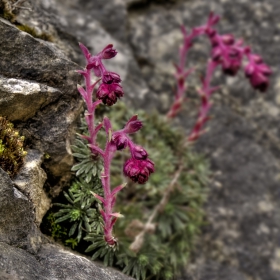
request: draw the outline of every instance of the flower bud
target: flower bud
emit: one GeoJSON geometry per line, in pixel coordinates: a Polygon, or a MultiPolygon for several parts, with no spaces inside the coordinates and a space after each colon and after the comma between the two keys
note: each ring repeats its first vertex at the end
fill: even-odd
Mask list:
{"type": "Polygon", "coordinates": [[[148,157],[148,153],[147,152],[143,147],[136,145],[134,145],[131,149],[131,151],[133,158],[141,160],[142,158],[143,160],[146,159],[148,157]]]}
{"type": "Polygon", "coordinates": [[[223,60],[222,67],[224,74],[231,76],[237,75],[236,74],[240,68],[241,64],[241,59],[230,59],[229,61],[225,62],[223,60]]]}
{"type": "Polygon", "coordinates": [[[222,36],[222,40],[225,45],[233,45],[235,41],[235,40],[233,36],[234,35],[228,34],[222,36]]]}
{"type": "Polygon", "coordinates": [[[127,160],[125,164],[123,169],[124,175],[129,177],[132,181],[137,182],[140,184],[143,184],[147,182],[149,178],[150,174],[154,172],[154,163],[150,160],[149,159],[143,160],[139,160],[132,158],[128,160],[127,160]]]}
{"type": "Polygon", "coordinates": [[[263,63],[263,59],[259,56],[254,54],[254,55],[251,56],[251,57],[256,64],[260,64],[263,63]]]}
{"type": "Polygon", "coordinates": [[[206,32],[209,36],[210,38],[214,38],[216,36],[217,32],[217,31],[211,28],[208,28],[206,31],[206,32]]]}
{"type": "Polygon", "coordinates": [[[267,89],[269,85],[269,79],[268,79],[271,73],[270,69],[264,64],[262,64],[266,66],[264,69],[266,69],[263,71],[261,67],[254,67],[250,64],[245,67],[245,73],[247,77],[248,77],[253,88],[254,88],[261,91],[261,92],[265,92],[267,89]]]}
{"type": "Polygon", "coordinates": [[[102,52],[99,53],[99,57],[102,59],[109,59],[115,57],[117,54],[117,52],[114,48],[113,50],[113,45],[111,44],[107,45],[102,51],[102,52]]]}
{"type": "Polygon", "coordinates": [[[224,74],[226,74],[232,76],[236,75],[236,74],[240,68],[242,61],[242,53],[234,46],[226,46],[226,48],[222,56],[222,67],[224,74]]]}
{"type": "Polygon", "coordinates": [[[127,123],[124,128],[124,132],[129,134],[134,133],[141,129],[143,125],[142,122],[137,119],[139,117],[136,115],[134,115],[127,123]]]}
{"type": "Polygon", "coordinates": [[[118,84],[115,83],[111,84],[102,83],[99,87],[97,91],[96,96],[98,99],[102,100],[103,103],[109,106],[110,106],[116,103],[118,98],[122,97],[123,95],[123,91],[122,87],[118,84]]]}
{"type": "Polygon", "coordinates": [[[269,85],[269,77],[272,73],[270,67],[265,64],[260,56],[253,54],[249,57],[249,62],[244,69],[246,77],[249,78],[251,84],[253,88],[260,90],[261,92],[265,92],[267,89],[269,85]]]}
{"type": "Polygon", "coordinates": [[[121,81],[120,77],[117,73],[113,72],[104,71],[102,79],[103,83],[109,84],[116,83],[120,83],[121,81]]]}
{"type": "Polygon", "coordinates": [[[128,143],[128,140],[124,133],[114,133],[112,137],[112,141],[115,143],[117,150],[121,150],[127,147],[128,143]]]}
{"type": "Polygon", "coordinates": [[[269,81],[267,77],[262,74],[263,73],[258,72],[253,74],[250,79],[250,82],[253,88],[254,88],[261,91],[261,92],[265,92],[267,89],[269,85],[269,81]]]}

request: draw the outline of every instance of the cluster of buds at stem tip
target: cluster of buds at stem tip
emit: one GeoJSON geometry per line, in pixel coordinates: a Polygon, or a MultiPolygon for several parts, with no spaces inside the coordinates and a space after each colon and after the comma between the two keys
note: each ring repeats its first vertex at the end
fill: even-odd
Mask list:
{"type": "Polygon", "coordinates": [[[219,87],[210,87],[211,80],[217,67],[221,66],[223,73],[234,77],[242,67],[244,58],[247,58],[248,63],[246,65],[244,69],[245,75],[249,80],[252,87],[262,92],[266,91],[269,85],[269,78],[272,73],[271,68],[263,62],[263,59],[259,56],[251,52],[251,48],[244,45],[242,40],[238,40],[231,34],[219,34],[214,26],[219,22],[220,17],[212,13],[211,13],[206,24],[202,26],[193,28],[189,34],[184,27],[182,27],[183,39],[183,45],[179,51],[179,63],[175,65],[176,69],[175,78],[177,82],[177,86],[174,103],[171,106],[171,108],[167,114],[167,117],[172,118],[176,116],[181,109],[183,104],[186,99],[185,95],[186,89],[185,80],[194,69],[186,70],[185,67],[187,54],[192,45],[193,40],[200,35],[206,35],[208,38],[212,46],[210,58],[209,58],[206,71],[205,76],[202,80],[202,86],[198,91],[201,98],[201,105],[197,120],[191,133],[187,140],[189,143],[195,140],[203,133],[202,128],[209,118],[207,114],[211,106],[210,98],[211,94],[219,87]]]}
{"type": "Polygon", "coordinates": [[[122,87],[120,84],[121,80],[119,75],[117,73],[108,71],[102,62],[102,60],[107,59],[111,59],[117,55],[117,51],[114,49],[112,44],[107,45],[101,52],[96,55],[91,55],[88,49],[82,44],[79,44],[83,52],[87,62],[86,69],[93,71],[96,77],[101,78],[101,84],[100,84],[96,94],[97,99],[102,100],[103,103],[109,106],[111,106],[116,103],[118,99],[122,97],[124,94],[122,87]]]}
{"type": "Polygon", "coordinates": [[[213,15],[215,14],[210,14],[209,19],[206,25],[200,28],[207,35],[212,45],[212,49],[211,56],[212,60],[216,61],[218,65],[221,65],[223,70],[224,74],[234,76],[242,66],[243,58],[247,56],[248,63],[244,70],[246,77],[248,77],[253,88],[254,88],[263,92],[267,90],[269,83],[269,77],[272,73],[270,67],[263,63],[263,61],[261,57],[251,52],[251,48],[248,46],[244,46],[242,40],[236,40],[232,34],[219,35],[217,31],[213,26],[215,24],[219,21],[219,16],[213,15]]]}
{"type": "Polygon", "coordinates": [[[124,165],[123,170],[124,175],[130,178],[131,180],[140,184],[144,184],[148,181],[150,174],[154,172],[154,163],[148,158],[148,154],[146,150],[142,147],[136,144],[130,139],[129,134],[132,134],[138,131],[142,126],[142,122],[138,120],[136,115],[130,119],[122,130],[115,132],[112,136],[112,140],[116,146],[116,149],[119,150],[123,149],[127,147],[130,149],[131,158],[126,161],[124,165]]]}

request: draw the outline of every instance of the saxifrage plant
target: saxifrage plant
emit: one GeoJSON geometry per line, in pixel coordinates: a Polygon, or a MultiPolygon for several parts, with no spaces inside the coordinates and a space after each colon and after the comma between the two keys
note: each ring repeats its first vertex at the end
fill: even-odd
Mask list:
{"type": "Polygon", "coordinates": [[[210,97],[219,87],[211,87],[211,79],[216,69],[220,66],[225,75],[235,75],[241,67],[245,57],[248,61],[244,68],[245,74],[254,88],[263,92],[267,89],[272,71],[263,61],[261,57],[253,53],[250,47],[244,46],[242,40],[236,40],[232,34],[221,35],[213,26],[219,22],[219,17],[211,13],[206,24],[195,28],[189,33],[182,26],[183,45],[180,49],[175,77],[177,84],[175,99],[165,119],[155,115],[139,114],[144,121],[144,126],[135,114],[127,121],[128,108],[120,103],[108,112],[105,108],[99,115],[103,118],[100,123],[95,123],[97,107],[102,103],[108,106],[114,105],[124,94],[120,84],[121,80],[117,73],[107,71],[101,60],[113,58],[117,53],[110,44],[99,54],[92,56],[84,45],[80,45],[87,62],[86,68],[78,72],[85,77],[85,88],[78,86],[79,91],[86,103],[85,124],[73,148],[73,154],[79,161],[72,169],[78,178],[65,195],[70,204],[66,205],[57,204],[62,207],[54,216],[58,217],[57,222],[68,220],[72,225],[68,236],[72,236],[77,233],[77,243],[83,238],[92,243],[85,252],[93,252],[93,259],[99,258],[104,260],[105,264],[121,267],[124,272],[138,279],[172,279],[182,265],[186,263],[203,221],[202,205],[205,198],[205,187],[209,173],[205,160],[200,156],[192,152],[189,146],[204,132],[203,127],[209,118],[208,113],[211,106],[210,97]],[[201,103],[197,120],[191,132],[187,137],[178,129],[171,128],[171,121],[181,110],[186,98],[186,79],[195,69],[185,70],[187,54],[193,43],[193,39],[200,35],[205,35],[209,38],[212,48],[205,75],[202,81],[202,86],[198,93],[201,99],[201,103]],[[94,84],[91,80],[91,71],[99,78],[94,84]],[[125,187],[123,174],[131,179],[125,187]],[[99,84],[96,94],[97,101],[93,99],[94,88],[99,84]],[[125,124],[123,129],[117,127],[122,120],[125,124]],[[124,162],[122,176],[119,166],[124,162]],[[122,155],[116,152],[128,148],[122,155]],[[122,213],[126,217],[116,222],[122,213]],[[105,141],[105,145],[99,144],[98,140],[105,141]],[[118,187],[111,189],[111,182],[118,187]],[[148,151],[153,161],[148,159],[148,151]],[[134,143],[139,143],[148,149],[138,145],[134,143]],[[136,133],[142,127],[141,133],[136,133]],[[134,183],[145,184],[140,186],[134,183]]]}

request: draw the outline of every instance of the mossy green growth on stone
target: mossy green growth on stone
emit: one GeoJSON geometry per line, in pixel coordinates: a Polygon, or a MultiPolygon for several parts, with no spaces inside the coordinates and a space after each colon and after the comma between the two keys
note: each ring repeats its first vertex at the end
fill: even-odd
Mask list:
{"type": "Polygon", "coordinates": [[[13,2],[11,1],[6,0],[2,0],[1,2],[0,0],[0,17],[2,17],[7,20],[13,23],[15,20],[16,16],[13,12],[12,7],[13,2]]]}
{"type": "MultiPolygon", "coordinates": [[[[71,205],[88,211],[88,223],[73,221],[74,230],[82,224],[82,238],[88,242],[86,253],[91,253],[93,259],[103,260],[106,265],[118,267],[125,273],[137,279],[173,279],[187,262],[198,238],[204,219],[203,204],[206,198],[206,187],[209,175],[209,170],[207,162],[202,156],[183,146],[186,138],[183,131],[170,123],[156,113],[148,114],[143,111],[138,111],[138,117],[143,123],[143,128],[133,135],[133,141],[142,146],[148,151],[150,159],[154,161],[156,170],[145,185],[139,185],[129,181],[126,187],[118,194],[115,211],[125,215],[116,222],[114,229],[114,235],[118,240],[118,248],[110,248],[104,241],[102,230],[102,219],[98,219],[101,204],[93,197],[87,202],[79,197],[84,190],[88,193],[87,189],[91,188],[101,196],[100,179],[85,183],[86,173],[92,172],[87,161],[79,166],[82,170],[77,177],[84,182],[78,186],[75,193],[72,185],[65,197],[70,197],[71,203],[66,206],[62,206],[60,210],[65,219],[71,220],[71,205]],[[147,223],[152,215],[153,219],[147,223]]],[[[114,130],[120,129],[135,112],[130,112],[124,104],[119,103],[112,107],[100,106],[97,112],[100,122],[105,115],[110,118],[114,130]]],[[[126,180],[122,173],[122,167],[129,154],[122,151],[114,158],[111,170],[111,184],[113,188],[126,180]]],[[[84,159],[89,160],[87,143],[79,137],[79,148],[76,144],[74,149],[80,165],[84,153],[84,159]]],[[[93,173],[100,178],[100,163],[93,159],[98,164],[93,173]]],[[[106,137],[101,135],[98,140],[104,141],[106,137]]],[[[86,126],[82,125],[83,134],[86,126]]],[[[73,234],[72,225],[69,233],[73,234]]]]}
{"type": "Polygon", "coordinates": [[[44,32],[37,32],[35,28],[28,26],[29,25],[19,23],[16,18],[17,14],[17,10],[13,5],[17,2],[15,1],[2,0],[1,2],[0,0],[0,17],[1,17],[9,21],[14,24],[17,28],[29,34],[35,38],[38,38],[47,41],[53,42],[53,38],[51,35],[44,32]]]}
{"type": "Polygon", "coordinates": [[[27,25],[20,24],[16,24],[16,27],[22,31],[23,31],[29,34],[35,38],[41,39],[45,41],[49,41],[51,42],[53,41],[53,37],[49,34],[45,33],[39,33],[35,30],[36,29],[27,25]]]}
{"type": "Polygon", "coordinates": [[[11,176],[14,176],[18,172],[20,168],[23,164],[23,160],[27,153],[23,148],[24,142],[24,136],[20,136],[18,131],[14,129],[13,124],[4,117],[0,116],[0,167],[5,171],[11,176]]]}

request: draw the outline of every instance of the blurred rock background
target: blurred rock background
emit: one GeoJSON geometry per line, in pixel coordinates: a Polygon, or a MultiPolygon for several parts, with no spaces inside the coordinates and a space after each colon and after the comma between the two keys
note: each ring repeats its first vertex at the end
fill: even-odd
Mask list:
{"type": "MultiPolygon", "coordinates": [[[[83,67],[84,61],[78,46],[78,41],[88,46],[92,53],[97,52],[109,43],[113,43],[119,52],[116,58],[110,62],[111,69],[121,75],[126,96],[124,100],[132,106],[149,110],[156,108],[163,114],[168,110],[174,89],[173,64],[177,59],[178,49],[182,39],[179,27],[183,24],[188,28],[203,24],[212,10],[222,16],[218,28],[221,33],[230,33],[243,38],[272,68],[274,72],[268,92],[263,94],[253,91],[242,73],[234,77],[225,77],[217,73],[212,84],[222,85],[213,98],[212,118],[207,125],[209,131],[200,138],[194,148],[210,157],[213,176],[206,206],[207,222],[191,262],[186,268],[180,280],[280,280],[280,133],[279,129],[280,101],[280,2],[276,0],[237,0],[233,1],[223,0],[92,0],[28,0],[19,2],[14,8],[15,17],[9,21],[0,18],[0,114],[6,114],[24,134],[28,144],[33,150],[30,159],[41,178],[37,184],[39,189],[33,200],[26,188],[17,187],[24,193],[13,197],[11,190],[13,183],[2,174],[1,188],[3,196],[10,192],[11,200],[1,200],[0,215],[0,238],[0,266],[3,271],[3,279],[70,279],[93,279],[90,273],[78,278],[80,268],[64,263],[66,268],[63,272],[53,271],[62,258],[58,249],[43,237],[36,227],[49,203],[41,193],[43,187],[52,196],[57,195],[69,177],[72,158],[69,152],[69,146],[82,105],[76,86],[82,80],[73,70],[83,67]],[[48,263],[53,273],[48,275],[45,268],[15,266],[15,256],[27,254],[35,262],[48,263]],[[27,223],[18,223],[18,216],[8,215],[12,211],[15,197],[21,200],[27,211],[21,213],[27,223]],[[27,26],[35,30],[33,36],[19,30],[15,25],[27,26]],[[31,211],[32,207],[39,204],[38,197],[44,201],[40,210],[31,211]],[[41,163],[47,175],[38,169],[41,163]]],[[[177,121],[189,131],[196,117],[198,101],[195,91],[199,84],[209,50],[208,42],[201,37],[195,44],[188,57],[190,67],[196,65],[197,71],[189,81],[189,102],[177,121]]],[[[127,279],[115,272],[109,278],[103,275],[95,279],[127,279]]],[[[0,7],[7,4],[14,5],[16,1],[0,0],[0,7]]],[[[27,177],[28,171],[24,170],[20,176],[27,177]]],[[[78,259],[82,262],[83,258],[67,254],[78,259]]]]}

